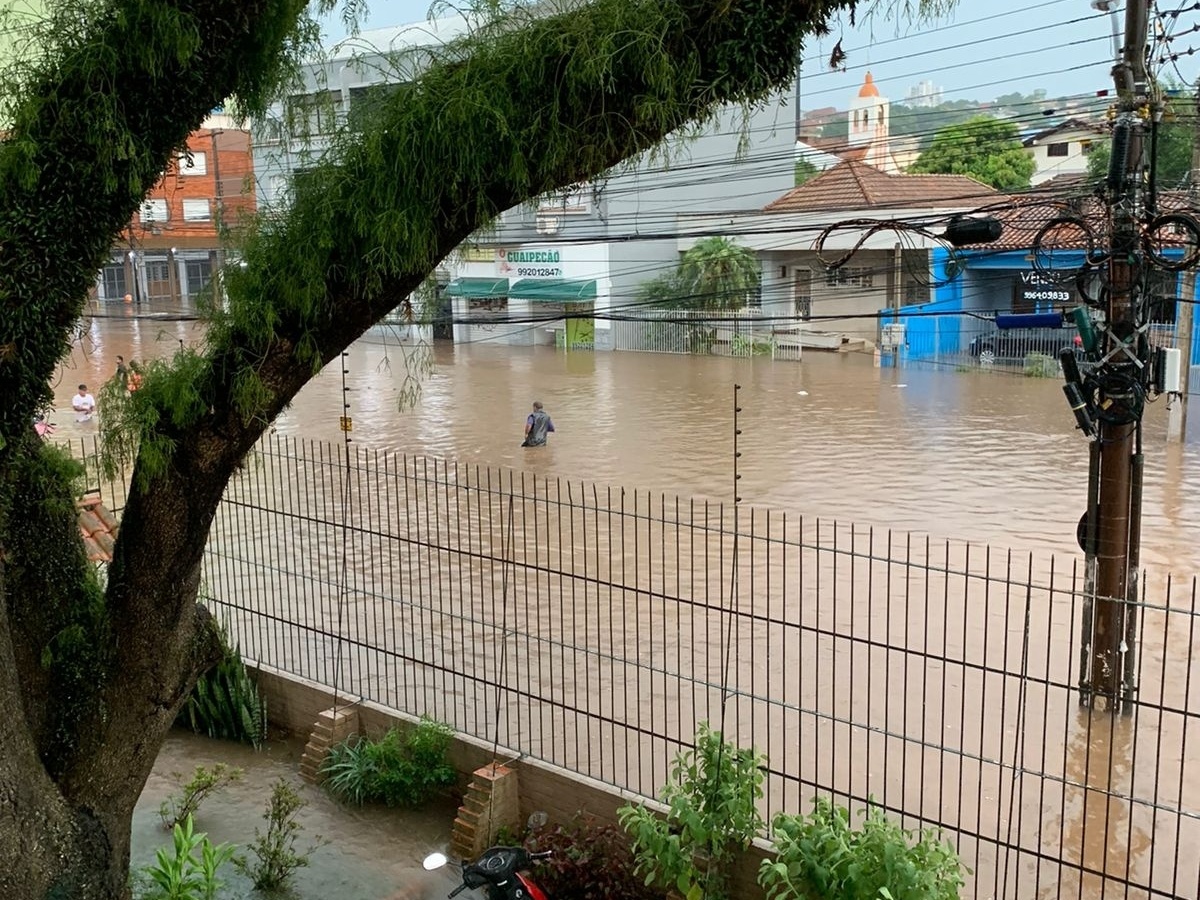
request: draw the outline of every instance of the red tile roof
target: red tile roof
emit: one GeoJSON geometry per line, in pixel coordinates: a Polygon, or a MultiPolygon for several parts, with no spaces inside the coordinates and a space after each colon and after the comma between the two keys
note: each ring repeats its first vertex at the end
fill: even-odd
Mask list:
{"type": "Polygon", "coordinates": [[[89,561],[94,562],[112,562],[112,553],[119,528],[116,516],[104,506],[98,493],[89,493],[77,501],[78,513],[78,523],[89,561]]]}
{"type": "Polygon", "coordinates": [[[890,175],[855,159],[845,160],[785,194],[765,207],[764,212],[777,213],[884,208],[972,207],[993,202],[1001,196],[992,188],[968,176],[956,175],[890,175]]]}
{"type": "MultiPolygon", "coordinates": [[[[1101,199],[1085,184],[1071,196],[1061,192],[1043,193],[1040,187],[1026,194],[1011,196],[983,212],[1000,220],[1004,229],[1001,238],[996,241],[968,249],[1007,250],[1032,250],[1037,233],[1054,218],[1082,219],[1091,233],[1093,242],[1099,248],[1106,246],[1108,230],[1108,213],[1101,199]]],[[[1065,225],[1055,231],[1043,245],[1046,250],[1083,249],[1087,243],[1087,235],[1077,226],[1065,225]]],[[[1188,198],[1186,192],[1174,191],[1158,194],[1159,214],[1188,211],[1195,215],[1197,211],[1188,198]]]]}

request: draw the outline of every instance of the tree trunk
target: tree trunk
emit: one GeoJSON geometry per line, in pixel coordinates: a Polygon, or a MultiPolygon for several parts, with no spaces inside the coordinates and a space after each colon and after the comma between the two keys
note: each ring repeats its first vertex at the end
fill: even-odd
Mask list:
{"type": "MultiPolygon", "coordinates": [[[[29,503],[42,500],[44,475],[61,491],[65,479],[35,465],[18,469],[31,416],[39,407],[96,266],[169,155],[217,102],[271,68],[270,43],[281,44],[302,0],[166,0],[132,4],[50,69],[0,149],[0,203],[0,325],[0,657],[0,898],[16,900],[115,900],[127,894],[131,814],[166,733],[199,672],[216,658],[213,628],[195,602],[207,534],[227,481],[266,427],[316,371],[408,295],[455,246],[501,211],[561,185],[592,178],[729,100],[757,101],[790,78],[801,40],[848,0],[687,0],[681,3],[583,2],[563,16],[532,20],[525,31],[488,33],[468,65],[457,59],[436,67],[408,93],[397,93],[356,147],[341,153],[337,166],[318,168],[320,192],[300,191],[290,216],[245,248],[246,268],[229,278],[229,312],[211,333],[205,359],[183,358],[156,392],[153,375],[136,396],[156,417],[140,436],[160,452],[139,459],[104,597],[92,605],[75,538],[49,563],[35,564],[37,543],[12,539],[29,503]],[[202,50],[189,57],[187,40],[169,40],[137,16],[151,10],[189,16],[202,50]],[[32,581],[37,572],[76,583],[42,597],[32,581]],[[83,632],[87,653],[72,655],[62,637],[83,632]],[[81,660],[87,665],[60,679],[53,668],[81,660]],[[72,627],[47,628],[45,608],[72,627]],[[247,79],[239,68],[247,58],[260,69],[247,79]],[[65,717],[55,712],[64,704],[81,704],[65,717]]],[[[46,509],[68,531],[74,510],[46,509]]]]}

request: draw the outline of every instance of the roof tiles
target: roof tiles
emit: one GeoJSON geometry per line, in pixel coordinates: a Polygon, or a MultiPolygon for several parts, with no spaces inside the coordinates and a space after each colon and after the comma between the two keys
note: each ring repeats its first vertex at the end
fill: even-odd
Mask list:
{"type": "Polygon", "coordinates": [[[847,159],[785,194],[765,207],[764,212],[777,213],[883,208],[970,207],[994,201],[999,195],[997,191],[968,176],[932,174],[912,175],[891,175],[855,159],[847,159]]]}
{"type": "Polygon", "coordinates": [[[78,523],[89,562],[111,562],[119,525],[115,515],[105,507],[97,493],[90,493],[77,501],[78,515],[78,523]]]}

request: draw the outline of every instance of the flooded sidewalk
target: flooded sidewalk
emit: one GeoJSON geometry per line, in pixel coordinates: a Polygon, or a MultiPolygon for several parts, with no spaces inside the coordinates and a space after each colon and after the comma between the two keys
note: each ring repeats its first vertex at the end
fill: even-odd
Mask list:
{"type": "MultiPolygon", "coordinates": [[[[132,828],[132,868],[135,872],[154,862],[156,849],[170,845],[171,834],[164,829],[158,811],[161,803],[171,794],[177,794],[199,764],[209,768],[219,763],[245,770],[240,781],[206,799],[194,820],[196,832],[206,832],[214,843],[229,842],[237,845],[239,855],[246,852],[258,829],[266,831],[265,814],[273,783],[282,776],[290,781],[306,804],[296,818],[303,828],[295,848],[301,853],[320,838],[328,842],[313,851],[308,866],[296,870],[288,900],[323,900],[335,897],[351,900],[442,900],[459,882],[453,871],[425,872],[421,863],[428,853],[447,850],[457,802],[450,796],[417,811],[343,805],[321,788],[301,782],[298,769],[304,742],[298,737],[271,741],[259,751],[233,742],[214,740],[177,729],[168,736],[136,808],[132,828]]],[[[252,896],[250,881],[229,864],[221,870],[223,900],[237,900],[252,896]]]]}

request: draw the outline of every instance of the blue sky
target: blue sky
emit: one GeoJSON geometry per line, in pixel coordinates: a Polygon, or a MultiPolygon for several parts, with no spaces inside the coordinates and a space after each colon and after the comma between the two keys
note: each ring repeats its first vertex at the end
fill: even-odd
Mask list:
{"type": "MultiPolygon", "coordinates": [[[[1002,94],[1046,89],[1050,96],[1089,95],[1111,86],[1112,44],[1110,18],[1092,9],[1087,0],[960,0],[956,13],[932,22],[915,24],[870,18],[851,29],[848,22],[834,22],[832,35],[809,43],[801,85],[803,107],[846,106],[847,98],[856,92],[869,68],[883,96],[901,102],[914,84],[927,79],[943,90],[945,99],[990,100],[1002,94]],[[844,71],[830,72],[826,60],[839,37],[847,54],[844,71]]],[[[364,28],[388,27],[426,19],[429,0],[368,0],[369,15],[364,28]]],[[[1184,80],[1194,81],[1200,72],[1200,56],[1184,56],[1177,63],[1184,80]]],[[[1169,24],[1172,32],[1183,32],[1200,22],[1200,13],[1188,11],[1169,24]]],[[[1171,50],[1181,53],[1200,45],[1200,34],[1185,34],[1170,44],[1171,50]]],[[[336,15],[327,22],[331,39],[345,33],[336,15]]],[[[1172,67],[1166,71],[1178,78],[1172,67]]]]}

